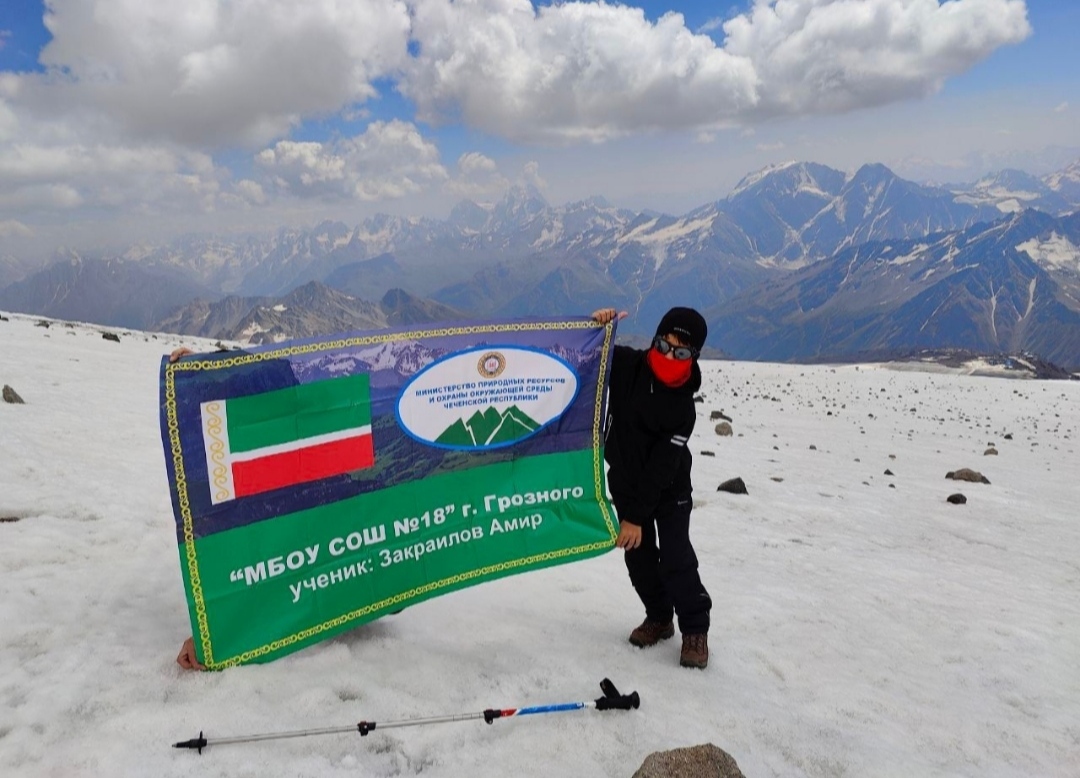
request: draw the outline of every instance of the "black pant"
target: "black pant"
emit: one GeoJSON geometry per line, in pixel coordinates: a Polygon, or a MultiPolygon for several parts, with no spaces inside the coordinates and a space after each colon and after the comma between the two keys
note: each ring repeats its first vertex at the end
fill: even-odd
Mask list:
{"type": "Polygon", "coordinates": [[[650,621],[664,623],[671,621],[674,613],[678,615],[679,629],[684,634],[708,633],[710,623],[711,600],[701,581],[698,571],[698,561],[688,533],[692,502],[689,497],[666,500],[658,506],[653,518],[642,525],[642,542],[639,547],[625,552],[625,560],[632,583],[646,609],[646,618],[650,621]]]}

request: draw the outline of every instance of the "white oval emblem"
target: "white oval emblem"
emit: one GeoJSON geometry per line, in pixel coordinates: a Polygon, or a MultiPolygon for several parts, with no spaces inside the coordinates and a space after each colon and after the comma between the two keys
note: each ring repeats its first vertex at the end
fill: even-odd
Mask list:
{"type": "Polygon", "coordinates": [[[579,387],[578,375],[567,362],[545,351],[514,346],[498,347],[485,346],[452,354],[426,367],[405,386],[397,402],[396,414],[400,425],[410,436],[426,444],[448,449],[479,450],[510,445],[532,435],[561,416],[574,401],[579,387]]]}

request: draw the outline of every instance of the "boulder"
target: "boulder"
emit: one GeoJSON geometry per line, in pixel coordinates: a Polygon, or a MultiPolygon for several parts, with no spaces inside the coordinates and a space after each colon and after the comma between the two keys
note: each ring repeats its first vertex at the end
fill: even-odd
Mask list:
{"type": "Polygon", "coordinates": [[[732,436],[733,430],[730,423],[725,421],[716,425],[715,432],[718,436],[732,436]]]}
{"type": "Polygon", "coordinates": [[[720,420],[730,422],[734,421],[728,416],[721,411],[713,410],[710,414],[710,420],[713,421],[720,420]]]}
{"type": "Polygon", "coordinates": [[[633,778],[745,778],[732,755],[712,744],[701,745],[653,753],[647,756],[639,770],[633,774],[633,778]]]}
{"type": "Polygon", "coordinates": [[[120,339],[118,335],[114,333],[108,332],[103,332],[102,335],[103,339],[119,343],[120,339]]]}
{"type": "Polygon", "coordinates": [[[988,447],[984,452],[984,456],[998,455],[998,451],[993,447],[988,447]]]}
{"type": "Polygon", "coordinates": [[[895,474],[889,469],[884,470],[884,475],[888,476],[892,476],[895,474]]]}
{"type": "Polygon", "coordinates": [[[961,493],[954,493],[946,498],[948,503],[955,504],[966,504],[967,498],[961,493]]]}
{"type": "Polygon", "coordinates": [[[735,494],[748,494],[745,483],[741,477],[735,477],[737,478],[730,479],[722,483],[718,486],[717,491],[727,492],[735,494]]]}
{"type": "Polygon", "coordinates": [[[956,471],[951,471],[946,474],[946,479],[971,482],[976,483],[990,484],[989,480],[979,472],[966,468],[962,468],[956,471]]]}
{"type": "Polygon", "coordinates": [[[714,452],[707,450],[702,450],[700,453],[701,455],[706,456],[715,457],[715,452],[714,452]]]}
{"type": "Polygon", "coordinates": [[[2,398],[4,402],[11,404],[25,404],[25,402],[12,387],[8,385],[4,385],[2,389],[2,398]]]}

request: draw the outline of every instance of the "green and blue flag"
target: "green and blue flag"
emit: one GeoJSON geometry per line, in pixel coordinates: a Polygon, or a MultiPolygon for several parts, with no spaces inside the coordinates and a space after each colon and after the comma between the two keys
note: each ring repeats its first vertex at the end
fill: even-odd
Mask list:
{"type": "Polygon", "coordinates": [[[183,576],[198,658],[211,669],[270,660],[419,601],[488,580],[600,554],[612,548],[618,531],[604,483],[602,422],[614,331],[583,318],[489,322],[349,334],[190,357],[161,366],[161,424],[183,576]]]}

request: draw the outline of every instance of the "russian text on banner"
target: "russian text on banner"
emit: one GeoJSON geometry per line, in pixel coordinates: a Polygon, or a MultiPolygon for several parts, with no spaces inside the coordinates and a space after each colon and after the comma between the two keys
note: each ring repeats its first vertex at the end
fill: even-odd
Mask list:
{"type": "Polygon", "coordinates": [[[271,659],[422,600],[495,578],[580,559],[611,549],[617,532],[604,484],[602,437],[603,403],[615,327],[582,319],[504,321],[351,334],[190,357],[161,367],[161,427],[176,523],[181,566],[199,659],[211,669],[271,659]]]}

